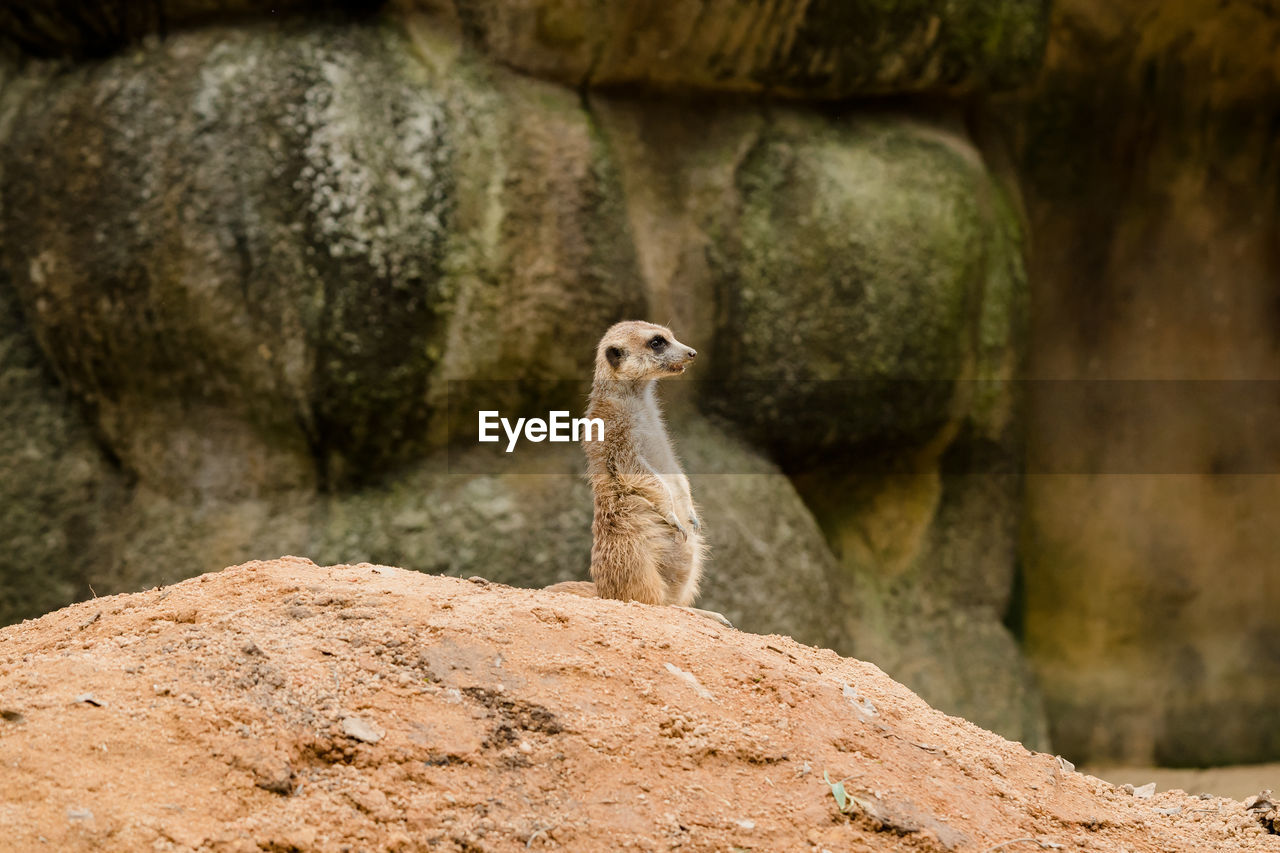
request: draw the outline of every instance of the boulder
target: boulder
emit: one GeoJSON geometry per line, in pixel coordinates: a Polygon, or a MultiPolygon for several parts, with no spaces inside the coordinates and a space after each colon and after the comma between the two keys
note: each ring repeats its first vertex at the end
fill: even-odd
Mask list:
{"type": "Polygon", "coordinates": [[[782,114],[765,129],[742,160],[735,175],[736,208],[713,228],[712,266],[721,303],[713,350],[720,394],[712,396],[713,409],[743,427],[755,441],[772,449],[788,468],[831,464],[833,453],[845,463],[855,447],[861,464],[871,464],[865,445],[888,447],[895,453],[932,442],[955,416],[959,379],[970,374],[974,336],[991,269],[1003,271],[1021,249],[1000,239],[1011,217],[976,150],[960,136],[909,120],[850,118],[837,121],[818,116],[782,114]],[[998,239],[1003,251],[990,251],[998,239]]]}
{"type": "Polygon", "coordinates": [[[85,545],[110,528],[117,517],[117,503],[124,491],[123,479],[101,452],[73,399],[56,386],[25,326],[11,290],[0,275],[0,508],[0,540],[6,544],[0,551],[0,624],[30,618],[91,594],[85,578],[94,570],[100,555],[85,545]]]}
{"type": "Polygon", "coordinates": [[[911,92],[960,92],[1014,85],[1028,78],[1039,65],[1049,4],[1043,0],[873,2],[869,0],[786,0],[768,5],[746,0],[642,0],[626,3],[601,3],[588,0],[401,0],[399,4],[454,16],[462,32],[501,63],[576,87],[644,86],[658,89],[757,92],[812,98],[846,98],[851,96],[911,92]]]}
{"type": "Polygon", "coordinates": [[[148,0],[12,0],[0,8],[0,43],[37,56],[103,56],[133,40],[154,34],[167,34],[176,29],[215,22],[220,19],[277,18],[282,15],[344,11],[350,13],[368,13],[381,7],[381,0],[270,0],[148,0]]]}
{"type": "Polygon", "coordinates": [[[961,420],[977,425],[974,438],[1005,436],[1015,419],[1009,384],[1017,368],[1026,304],[1023,227],[1014,189],[989,169],[978,150],[951,116],[912,117],[898,113],[834,117],[812,110],[658,103],[647,98],[592,96],[591,104],[619,164],[628,218],[653,312],[676,326],[702,353],[689,396],[769,452],[790,473],[838,464],[873,473],[914,464],[910,452],[927,448],[933,459],[948,446],[961,420]]]}
{"type": "Polygon", "coordinates": [[[585,115],[571,94],[544,84],[479,71],[435,79],[405,38],[380,28],[288,27],[192,32],[111,60],[54,76],[41,68],[7,90],[15,117],[2,151],[10,166],[3,189],[6,264],[40,343],[65,383],[89,406],[103,439],[126,468],[163,491],[232,496],[369,479],[448,440],[433,424],[449,406],[449,379],[517,380],[583,376],[597,331],[642,304],[617,219],[604,211],[613,194],[585,115]]]}
{"type": "MultiPolygon", "coordinates": [[[[116,507],[124,488],[123,478],[102,452],[76,401],[56,383],[25,320],[7,270],[0,271],[0,508],[0,540],[6,544],[0,552],[0,625],[32,617],[92,593],[85,582],[98,556],[83,544],[113,525],[116,507]]],[[[18,84],[17,70],[0,60],[0,139],[5,136],[15,119],[14,111],[2,106],[18,84]]],[[[7,163],[0,157],[0,182],[4,179],[7,163]]]]}
{"type": "Polygon", "coordinates": [[[384,455],[388,442],[411,443],[422,430],[423,406],[405,397],[423,397],[429,372],[440,356],[428,347],[440,321],[439,271],[449,205],[442,103],[409,82],[414,65],[368,30],[318,29],[283,37],[268,31],[209,29],[64,74],[39,76],[26,86],[3,154],[10,165],[3,190],[6,261],[38,339],[66,384],[90,406],[104,439],[126,468],[166,492],[183,489],[219,495],[314,486],[340,454],[384,455]]]}

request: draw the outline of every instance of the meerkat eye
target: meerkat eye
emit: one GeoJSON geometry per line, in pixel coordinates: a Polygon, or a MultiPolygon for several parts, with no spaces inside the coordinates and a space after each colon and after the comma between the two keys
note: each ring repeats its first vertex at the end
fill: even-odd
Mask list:
{"type": "Polygon", "coordinates": [[[661,352],[668,346],[668,342],[663,336],[659,335],[651,339],[649,343],[650,348],[657,352],[661,352]]]}

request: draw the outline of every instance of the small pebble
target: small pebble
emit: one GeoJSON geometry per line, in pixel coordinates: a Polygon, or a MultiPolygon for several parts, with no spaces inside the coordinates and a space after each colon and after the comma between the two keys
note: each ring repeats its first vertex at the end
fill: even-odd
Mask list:
{"type": "Polygon", "coordinates": [[[694,675],[679,668],[668,662],[663,664],[666,670],[679,679],[696,692],[702,699],[709,699],[713,698],[711,693],[702,685],[694,675]]]}
{"type": "Polygon", "coordinates": [[[366,743],[374,744],[381,740],[383,736],[373,728],[371,724],[361,718],[353,716],[348,716],[343,719],[341,724],[343,733],[347,736],[366,743]]]}
{"type": "Polygon", "coordinates": [[[846,683],[842,688],[842,695],[861,715],[867,718],[872,718],[878,716],[878,710],[872,702],[867,698],[861,695],[856,689],[846,683]]]}

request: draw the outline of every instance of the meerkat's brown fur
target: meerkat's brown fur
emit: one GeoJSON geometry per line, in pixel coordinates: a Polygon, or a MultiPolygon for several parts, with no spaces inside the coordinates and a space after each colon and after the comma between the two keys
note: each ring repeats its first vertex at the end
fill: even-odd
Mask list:
{"type": "MultiPolygon", "coordinates": [[[[583,442],[594,496],[593,541],[590,570],[594,583],[557,584],[553,590],[654,604],[690,605],[696,597],[706,548],[688,480],[679,465],[666,430],[656,394],[657,380],[683,373],[697,352],[676,339],[668,328],[644,322],[630,321],[611,326],[599,343],[587,418],[600,418],[604,424],[603,440],[583,442]]],[[[724,617],[702,611],[722,621],[724,617]]]]}

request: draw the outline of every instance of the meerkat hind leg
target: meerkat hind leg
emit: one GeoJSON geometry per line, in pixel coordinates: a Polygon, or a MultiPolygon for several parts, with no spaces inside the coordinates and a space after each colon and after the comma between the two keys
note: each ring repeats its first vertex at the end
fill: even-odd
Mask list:
{"type": "Polygon", "coordinates": [[[594,583],[590,581],[567,581],[554,584],[543,588],[544,590],[549,592],[571,594],[591,598],[597,598],[598,594],[594,583]]]}
{"type": "MultiPolygon", "coordinates": [[[[589,581],[569,581],[551,585],[543,588],[544,591],[567,594],[577,595],[582,597],[595,598],[599,597],[594,583],[589,581]]],[[[723,614],[716,612],[690,606],[670,605],[686,611],[709,619],[729,628],[736,627],[723,614]]]]}

